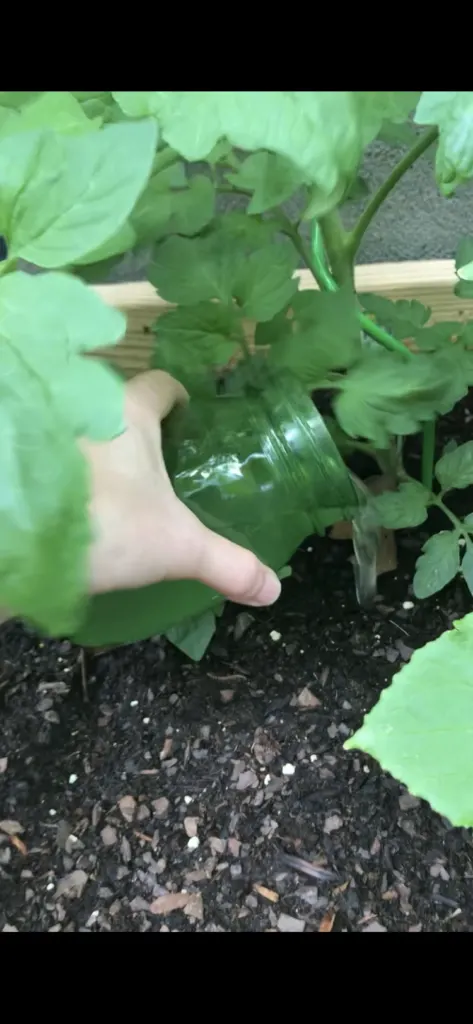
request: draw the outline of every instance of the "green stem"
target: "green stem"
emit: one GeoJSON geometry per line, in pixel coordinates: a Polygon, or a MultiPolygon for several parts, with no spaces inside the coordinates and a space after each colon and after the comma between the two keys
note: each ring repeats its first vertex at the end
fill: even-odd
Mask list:
{"type": "Polygon", "coordinates": [[[357,317],[359,322],[364,332],[382,345],[390,351],[397,352],[407,358],[413,358],[413,353],[401,342],[379,325],[373,322],[368,315],[358,310],[357,317]]]}
{"type": "MultiPolygon", "coordinates": [[[[400,353],[406,358],[410,358],[414,356],[407,347],[383,328],[371,320],[368,315],[359,310],[356,315],[363,331],[387,349],[400,353]]],[[[326,290],[337,291],[337,284],[326,267],[321,232],[318,224],[314,221],[313,236],[313,260],[315,268],[314,275],[320,286],[326,290]]]]}
{"type": "Polygon", "coordinates": [[[440,497],[433,494],[431,504],[437,506],[445,515],[450,521],[461,536],[467,536],[467,531],[462,522],[444,503],[440,497]]]}
{"type": "Polygon", "coordinates": [[[435,446],[436,427],[435,420],[425,423],[423,430],[422,453],[422,484],[430,491],[432,491],[434,472],[435,446]]]}
{"type": "Polygon", "coordinates": [[[353,260],[348,248],[348,235],[343,227],[338,210],[334,209],[319,219],[319,225],[332,274],[336,282],[340,286],[347,284],[355,290],[354,283],[354,273],[353,260]]]}
{"type": "Polygon", "coordinates": [[[432,127],[422,135],[416,143],[394,168],[392,172],[379,188],[365,208],[353,230],[348,236],[348,247],[351,258],[353,260],[368,227],[382,203],[405,173],[416,161],[434,142],[438,135],[438,127],[432,127]]]}
{"type": "Polygon", "coordinates": [[[7,273],[11,272],[16,269],[17,261],[16,257],[9,259],[8,258],[3,261],[0,261],[0,277],[7,273]]]}
{"type": "Polygon", "coordinates": [[[309,248],[300,234],[296,227],[282,210],[278,210],[275,215],[274,219],[283,234],[290,239],[305,265],[312,273],[321,290],[324,286],[319,273],[319,270],[309,248]]]}

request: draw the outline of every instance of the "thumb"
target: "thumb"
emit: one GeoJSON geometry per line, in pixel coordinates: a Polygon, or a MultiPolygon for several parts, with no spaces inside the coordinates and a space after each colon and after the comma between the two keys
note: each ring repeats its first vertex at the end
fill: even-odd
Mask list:
{"type": "Polygon", "coordinates": [[[200,524],[198,543],[193,548],[196,556],[191,577],[206,584],[232,601],[253,606],[264,606],[273,604],[280,596],[281,584],[276,574],[266,566],[250,551],[230,541],[200,524]]]}

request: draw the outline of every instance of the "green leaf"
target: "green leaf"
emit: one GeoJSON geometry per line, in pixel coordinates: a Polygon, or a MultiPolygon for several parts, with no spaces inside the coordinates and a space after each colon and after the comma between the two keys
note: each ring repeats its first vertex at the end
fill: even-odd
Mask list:
{"type": "Polygon", "coordinates": [[[155,99],[161,94],[147,91],[139,91],[131,92],[121,91],[119,92],[112,92],[112,96],[126,115],[132,118],[142,118],[147,117],[156,113],[155,99]]]}
{"type": "Polygon", "coordinates": [[[211,610],[198,617],[187,620],[183,623],[168,630],[165,635],[171,643],[194,661],[200,661],[205,654],[215,632],[216,628],[215,615],[211,610]]]}
{"type": "Polygon", "coordinates": [[[471,594],[473,594],[473,550],[471,546],[467,547],[467,548],[461,564],[461,572],[469,589],[471,594]]]}
{"type": "Polygon", "coordinates": [[[238,189],[247,190],[254,193],[248,206],[248,213],[257,215],[277,206],[290,197],[306,182],[306,178],[286,157],[263,151],[259,151],[248,156],[241,165],[237,173],[227,174],[227,179],[238,189]]]}
{"type": "Polygon", "coordinates": [[[436,158],[436,178],[442,193],[447,196],[451,195],[459,185],[473,177],[473,92],[423,92],[416,110],[415,119],[416,124],[438,125],[440,135],[436,158]]]}
{"type": "Polygon", "coordinates": [[[0,233],[6,236],[10,258],[21,257],[36,265],[49,268],[66,266],[100,246],[116,232],[129,215],[149,175],[156,145],[156,126],[150,121],[106,126],[103,130],[77,136],[37,132],[29,132],[2,139],[0,146],[0,233]]]}
{"type": "Polygon", "coordinates": [[[287,565],[277,572],[278,577],[281,581],[292,576],[293,571],[291,566],[287,565]]]}
{"type": "Polygon", "coordinates": [[[129,221],[125,221],[125,223],[109,238],[102,245],[75,261],[75,266],[87,266],[90,264],[102,263],[126,252],[133,248],[137,240],[136,234],[129,221]]]}
{"type": "Polygon", "coordinates": [[[369,184],[364,178],[359,175],[357,175],[349,185],[343,199],[344,202],[351,201],[358,201],[367,198],[371,191],[369,184]]]}
{"type": "Polygon", "coordinates": [[[431,309],[416,300],[399,300],[394,302],[381,296],[369,293],[363,293],[358,295],[359,300],[367,313],[375,317],[376,321],[380,323],[400,340],[414,336],[417,330],[423,327],[431,315],[431,309]]]}
{"type": "Polygon", "coordinates": [[[72,94],[79,102],[86,116],[91,119],[99,118],[105,123],[113,123],[124,120],[124,115],[121,109],[114,100],[111,92],[73,92],[72,94]]]}
{"type": "Polygon", "coordinates": [[[335,399],[334,408],[340,424],[348,435],[368,438],[379,448],[387,448],[391,435],[406,435],[417,432],[421,424],[431,419],[438,414],[446,414],[467,392],[468,386],[461,360],[454,360],[450,353],[438,352],[428,355],[420,354],[408,360],[397,354],[379,350],[372,350],[364,355],[363,359],[351,369],[338,385],[340,389],[335,399]]]}
{"type": "Polygon", "coordinates": [[[393,530],[419,526],[427,519],[427,508],[430,497],[429,491],[420,483],[416,481],[408,481],[400,484],[398,489],[393,492],[385,492],[371,499],[371,503],[375,511],[380,524],[385,528],[393,530]]]}
{"type": "Polygon", "coordinates": [[[419,92],[402,92],[374,91],[370,92],[353,92],[357,104],[364,146],[376,138],[385,122],[390,122],[397,124],[404,122],[408,116],[415,108],[419,98],[419,92]]]}
{"type": "Polygon", "coordinates": [[[124,385],[111,370],[97,361],[80,357],[80,353],[116,342],[125,332],[125,318],[74,277],[59,273],[38,276],[15,271],[0,280],[0,422],[1,437],[0,550],[0,601],[14,614],[31,619],[43,629],[57,635],[74,630],[80,617],[87,587],[87,550],[89,539],[87,469],[76,442],[78,435],[100,440],[111,438],[123,430],[124,385]]]}
{"type": "Polygon", "coordinates": [[[258,320],[269,320],[286,305],[297,288],[297,282],[291,278],[298,261],[292,245],[281,242],[248,253],[247,241],[231,235],[223,228],[201,238],[187,239],[179,237],[171,237],[155,248],[154,258],[149,269],[149,278],[164,298],[173,303],[187,305],[206,300],[217,299],[227,304],[232,297],[237,299],[243,315],[258,320]]]}
{"type": "Polygon", "coordinates": [[[350,367],[361,354],[360,329],[356,314],[355,298],[350,289],[340,289],[336,292],[305,291],[297,293],[291,303],[294,316],[287,324],[286,336],[273,345],[268,359],[271,365],[292,370],[298,378],[313,386],[323,377],[327,370],[350,367]]]}
{"type": "Polygon", "coordinates": [[[287,311],[283,310],[275,315],[271,320],[257,323],[254,336],[255,346],[260,347],[265,347],[270,346],[286,339],[290,328],[290,322],[287,316],[287,311]]]}
{"type": "Polygon", "coordinates": [[[10,119],[1,133],[2,137],[6,133],[32,131],[40,129],[75,135],[97,131],[102,126],[102,118],[98,117],[91,120],[86,115],[77,99],[69,92],[45,92],[24,106],[15,117],[10,119]]]}
{"type": "Polygon", "coordinates": [[[429,801],[434,810],[448,818],[454,826],[473,826],[473,763],[471,737],[473,726],[473,679],[471,668],[473,653],[473,613],[454,623],[453,628],[414,653],[409,663],[396,674],[390,687],[383,691],[378,703],[365,718],[362,726],[344,745],[347,750],[360,749],[378,759],[382,767],[406,785],[411,793],[429,801]]]}
{"type": "Polygon", "coordinates": [[[190,239],[178,237],[171,237],[155,247],[153,259],[148,270],[149,279],[165,300],[177,304],[192,305],[201,301],[215,298],[227,303],[231,296],[235,269],[235,262],[233,249],[212,234],[209,238],[200,238],[190,239]]]}
{"type": "Polygon", "coordinates": [[[297,265],[297,255],[290,244],[279,242],[252,253],[240,267],[233,284],[233,294],[239,303],[242,314],[250,319],[261,321],[269,320],[286,305],[297,290],[297,282],[292,278],[297,265]]]}
{"type": "Polygon", "coordinates": [[[454,287],[454,293],[457,297],[465,299],[473,299],[473,282],[468,281],[458,280],[454,287]]]}
{"type": "Polygon", "coordinates": [[[38,92],[8,92],[0,91],[0,106],[4,107],[13,108],[15,109],[22,106],[30,100],[42,94],[38,92]]]}
{"type": "Polygon", "coordinates": [[[465,488],[473,484],[473,441],[469,441],[458,446],[453,450],[443,455],[438,461],[435,468],[435,472],[443,491],[465,488]]]}
{"type": "MultiPolygon", "coordinates": [[[[461,322],[446,321],[442,321],[413,331],[412,337],[418,349],[423,352],[433,352],[441,350],[452,355],[452,347],[463,331],[463,326],[461,322]]],[[[462,346],[458,346],[457,353],[461,359],[460,353],[462,346]]]]}
{"type": "Polygon", "coordinates": [[[171,188],[169,174],[171,167],[152,176],[133,210],[131,221],[139,242],[143,244],[160,240],[165,234],[195,235],[213,219],[215,210],[215,187],[209,178],[204,175],[196,175],[187,183],[184,178],[184,188],[171,188]]]}
{"type": "Polygon", "coordinates": [[[232,166],[237,171],[240,163],[233,150],[231,143],[225,139],[221,139],[213,148],[207,156],[207,162],[213,167],[218,164],[221,163],[232,166]]]}
{"type": "Polygon", "coordinates": [[[54,403],[50,402],[47,385],[31,374],[9,346],[5,346],[0,361],[0,428],[2,439],[0,455],[2,486],[0,500],[0,602],[14,615],[30,619],[48,633],[63,635],[76,626],[87,584],[87,547],[90,541],[87,508],[88,496],[86,467],[71,432],[59,417],[54,403]]]}
{"type": "Polygon", "coordinates": [[[473,261],[462,266],[458,271],[458,275],[461,281],[473,282],[473,261]]]}
{"type": "Polygon", "coordinates": [[[182,307],[169,312],[158,318],[154,329],[158,338],[152,361],[153,367],[167,370],[192,391],[194,382],[207,373],[208,369],[225,366],[237,351],[243,336],[241,318],[235,308],[210,302],[203,302],[193,306],[182,307]]]}
{"type": "Polygon", "coordinates": [[[123,410],[123,383],[111,369],[98,361],[83,359],[80,354],[101,347],[113,345],[125,335],[126,321],[122,313],[102,302],[98,295],[75,277],[58,272],[42,275],[13,272],[0,280],[0,366],[5,374],[14,357],[34,380],[42,381],[49,401],[54,403],[56,418],[67,424],[67,430],[77,436],[85,435],[95,440],[105,440],[117,435],[124,429],[123,410]]]}
{"type": "Polygon", "coordinates": [[[388,145],[397,146],[406,146],[411,147],[418,141],[418,135],[412,125],[406,122],[401,124],[388,121],[383,121],[377,136],[378,140],[388,145]]]}
{"type": "Polygon", "coordinates": [[[336,205],[357,168],[361,157],[362,141],[356,102],[352,93],[343,91],[333,92],[243,92],[188,92],[113,93],[114,97],[128,116],[138,117],[153,114],[157,117],[165,140],[188,161],[204,160],[222,137],[238,148],[251,151],[263,149],[287,158],[314,186],[318,194],[318,213],[322,214],[336,205]]]}
{"type": "Polygon", "coordinates": [[[460,566],[460,559],[457,532],[453,531],[442,531],[429,538],[423,547],[423,553],[416,562],[416,570],[413,582],[413,588],[415,596],[420,599],[428,598],[444,588],[458,573],[460,566]]]}
{"type": "Polygon", "coordinates": [[[457,271],[467,264],[473,261],[473,237],[465,237],[460,240],[457,247],[455,259],[455,270],[457,271]]]}

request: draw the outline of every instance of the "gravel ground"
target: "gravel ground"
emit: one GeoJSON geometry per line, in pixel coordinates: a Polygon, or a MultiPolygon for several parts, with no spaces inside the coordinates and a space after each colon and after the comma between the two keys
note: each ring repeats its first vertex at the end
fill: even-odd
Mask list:
{"type": "MultiPolygon", "coordinates": [[[[470,830],[453,828],[365,756],[344,752],[341,746],[411,651],[437,635],[455,618],[471,609],[471,599],[462,582],[454,583],[436,599],[414,602],[410,590],[414,561],[427,534],[422,530],[399,535],[399,571],[380,578],[380,598],[369,611],[356,607],[349,544],[316,539],[296,554],[281,600],[271,609],[250,613],[235,606],[227,610],[209,654],[196,666],[159,638],[96,656],[64,643],[45,642],[17,623],[1,628],[0,689],[0,931],[236,931],[240,932],[417,931],[470,931],[473,927],[473,844],[470,830]]],[[[446,420],[447,434],[460,436],[465,410],[446,420]]],[[[461,492],[466,508],[473,508],[472,490],[461,492]]]]}

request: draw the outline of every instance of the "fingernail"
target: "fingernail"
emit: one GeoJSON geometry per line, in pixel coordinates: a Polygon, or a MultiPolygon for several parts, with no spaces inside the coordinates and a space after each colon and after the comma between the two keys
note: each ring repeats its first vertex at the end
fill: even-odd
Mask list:
{"type": "Polygon", "coordinates": [[[271,605],[279,598],[281,591],[281,582],[275,573],[267,569],[264,574],[260,588],[252,600],[246,602],[249,606],[256,607],[271,605]]]}

